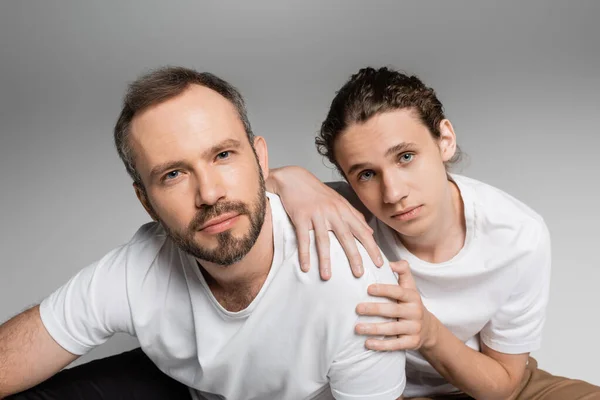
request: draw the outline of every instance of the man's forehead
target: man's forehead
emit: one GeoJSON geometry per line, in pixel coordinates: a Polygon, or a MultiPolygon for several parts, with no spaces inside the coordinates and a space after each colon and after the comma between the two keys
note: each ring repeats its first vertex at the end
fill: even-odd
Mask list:
{"type": "Polygon", "coordinates": [[[197,118],[202,117],[213,122],[226,122],[237,117],[237,111],[230,101],[218,93],[208,88],[198,85],[190,85],[181,93],[166,100],[148,107],[136,114],[132,120],[133,124],[139,124],[151,119],[153,124],[159,122],[176,122],[184,118],[197,118]]]}
{"type": "Polygon", "coordinates": [[[224,97],[210,89],[197,85],[193,85],[183,93],[164,102],[152,106],[141,112],[133,118],[131,126],[131,135],[137,143],[160,141],[168,142],[174,140],[179,136],[199,135],[218,136],[222,134],[245,133],[243,124],[234,106],[224,97]]]}
{"type": "Polygon", "coordinates": [[[137,116],[132,122],[130,140],[140,172],[152,169],[157,165],[169,162],[197,159],[219,143],[229,139],[244,143],[246,135],[244,126],[232,104],[215,92],[216,97],[207,92],[201,93],[203,88],[198,86],[198,93],[186,93],[154,107],[137,116]],[[217,100],[220,96],[224,101],[217,100]],[[216,104],[209,100],[214,99],[216,104]]]}

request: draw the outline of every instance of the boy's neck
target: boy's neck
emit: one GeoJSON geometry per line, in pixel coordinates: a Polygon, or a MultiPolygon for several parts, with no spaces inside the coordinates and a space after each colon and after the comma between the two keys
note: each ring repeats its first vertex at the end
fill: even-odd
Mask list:
{"type": "Polygon", "coordinates": [[[415,238],[402,237],[401,240],[405,247],[415,256],[424,261],[432,263],[442,263],[450,260],[458,254],[464,245],[466,237],[466,224],[464,210],[464,203],[458,186],[452,181],[448,179],[448,186],[443,206],[440,211],[438,220],[432,225],[436,228],[420,236],[415,238]]]}

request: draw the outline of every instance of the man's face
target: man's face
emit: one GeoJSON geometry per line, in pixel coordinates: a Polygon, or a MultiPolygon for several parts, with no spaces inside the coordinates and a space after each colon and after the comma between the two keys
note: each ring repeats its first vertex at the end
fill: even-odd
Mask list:
{"type": "Polygon", "coordinates": [[[366,207],[379,219],[402,235],[409,237],[417,237],[427,233],[439,219],[443,202],[447,199],[448,183],[444,162],[450,160],[455,150],[455,139],[451,126],[447,120],[442,124],[442,140],[435,140],[424,124],[420,121],[415,113],[408,109],[401,109],[375,115],[364,123],[353,124],[338,137],[334,145],[334,151],[338,163],[350,184],[366,207]]]}
{"type": "Polygon", "coordinates": [[[132,122],[130,138],[135,158],[136,168],[140,175],[145,189],[136,188],[138,196],[151,216],[161,222],[167,232],[181,248],[201,260],[223,265],[229,265],[239,261],[250,251],[260,233],[264,220],[266,204],[266,198],[263,174],[268,174],[266,147],[263,138],[255,138],[256,154],[248,140],[244,127],[234,106],[226,99],[210,89],[197,85],[191,85],[184,93],[163,103],[150,107],[135,117],[132,122]]]}

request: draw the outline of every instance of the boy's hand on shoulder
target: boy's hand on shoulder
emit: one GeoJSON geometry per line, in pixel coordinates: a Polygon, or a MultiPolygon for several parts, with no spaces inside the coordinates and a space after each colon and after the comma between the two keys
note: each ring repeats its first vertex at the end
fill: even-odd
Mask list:
{"type": "Polygon", "coordinates": [[[357,324],[356,333],[371,336],[387,336],[383,339],[367,339],[366,347],[373,350],[387,351],[402,350],[417,350],[423,347],[431,347],[435,346],[437,329],[439,322],[426,308],[423,304],[407,261],[403,260],[395,262],[390,262],[391,269],[398,274],[398,285],[380,284],[369,285],[368,293],[373,296],[388,298],[395,301],[391,303],[362,303],[357,306],[357,311],[359,315],[379,316],[396,319],[390,322],[357,324]]]}

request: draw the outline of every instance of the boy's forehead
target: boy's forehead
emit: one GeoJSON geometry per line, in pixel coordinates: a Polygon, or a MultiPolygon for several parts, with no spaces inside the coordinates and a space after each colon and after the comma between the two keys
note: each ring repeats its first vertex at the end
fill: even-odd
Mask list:
{"type": "Polygon", "coordinates": [[[341,151],[346,152],[351,149],[353,153],[377,149],[386,149],[390,146],[399,144],[404,142],[418,145],[422,145],[431,140],[432,136],[428,129],[418,118],[413,111],[405,109],[377,114],[363,123],[356,123],[352,124],[343,132],[338,137],[335,144],[341,151]]]}

